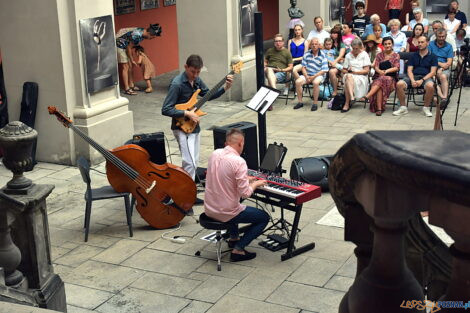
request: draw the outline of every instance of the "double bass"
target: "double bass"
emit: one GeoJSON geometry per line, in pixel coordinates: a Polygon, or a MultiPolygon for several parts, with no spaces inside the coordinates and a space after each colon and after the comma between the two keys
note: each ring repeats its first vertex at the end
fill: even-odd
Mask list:
{"type": "Polygon", "coordinates": [[[154,228],[167,228],[175,226],[186,216],[196,199],[196,185],[190,176],[181,168],[169,163],[161,165],[154,164],[149,160],[150,156],[146,150],[137,145],[129,144],[111,150],[107,150],[76,127],[71,120],[52,106],[48,107],[49,114],[55,115],[64,126],[71,129],[84,140],[101,153],[106,160],[106,172],[109,183],[117,192],[130,192],[136,200],[136,209],[145,221],[154,228]]]}

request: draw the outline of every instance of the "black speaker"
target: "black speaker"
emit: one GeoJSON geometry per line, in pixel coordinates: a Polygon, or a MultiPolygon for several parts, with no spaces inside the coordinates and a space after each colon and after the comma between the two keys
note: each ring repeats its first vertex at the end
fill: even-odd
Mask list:
{"type": "Polygon", "coordinates": [[[167,162],[166,155],[165,143],[164,138],[164,132],[155,132],[157,133],[141,134],[135,134],[130,142],[130,143],[138,145],[143,148],[149,153],[150,157],[150,161],[156,164],[163,164],[167,162]]]}
{"type": "Polygon", "coordinates": [[[222,148],[225,146],[225,142],[226,134],[229,129],[236,128],[240,129],[244,133],[245,137],[245,142],[244,149],[241,155],[246,161],[249,169],[258,170],[258,151],[257,132],[257,128],[255,124],[250,122],[237,122],[225,126],[217,127],[213,129],[214,149],[222,148]]]}
{"type": "Polygon", "coordinates": [[[327,156],[310,157],[306,158],[294,159],[292,162],[290,170],[290,178],[296,180],[319,186],[321,187],[322,191],[328,191],[328,171],[331,160],[333,157],[333,155],[325,155],[327,156]]]}

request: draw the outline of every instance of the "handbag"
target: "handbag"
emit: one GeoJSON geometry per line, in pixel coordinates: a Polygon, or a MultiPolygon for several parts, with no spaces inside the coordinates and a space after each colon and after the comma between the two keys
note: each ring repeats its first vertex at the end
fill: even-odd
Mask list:
{"type": "MultiPolygon", "coordinates": [[[[387,60],[380,63],[379,64],[379,69],[384,71],[393,67],[392,66],[391,61],[387,60]]],[[[396,72],[392,73],[387,73],[386,76],[394,77],[395,79],[396,75],[396,72]]]]}

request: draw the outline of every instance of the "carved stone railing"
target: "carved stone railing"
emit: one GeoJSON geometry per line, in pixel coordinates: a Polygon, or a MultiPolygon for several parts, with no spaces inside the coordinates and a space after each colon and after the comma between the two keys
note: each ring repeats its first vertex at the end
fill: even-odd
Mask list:
{"type": "MultiPolygon", "coordinates": [[[[440,132],[428,131],[374,131],[355,136],[337,152],[330,167],[329,178],[330,191],[338,209],[345,219],[345,240],[356,244],[357,269],[355,281],[344,297],[339,309],[340,313],[353,313],[424,312],[418,307],[402,306],[407,301],[424,301],[425,293],[430,300],[450,300],[468,302],[470,296],[470,135],[453,131],[440,132]],[[441,269],[438,281],[444,284],[443,289],[436,288],[431,295],[423,273],[415,273],[410,270],[406,260],[414,259],[406,255],[405,243],[411,243],[416,251],[433,248],[429,255],[437,257],[434,262],[428,257],[430,269],[441,269]],[[439,240],[429,235],[419,216],[419,211],[429,211],[429,223],[444,229],[455,242],[449,249],[434,241],[439,240]],[[421,242],[423,233],[428,235],[429,242],[421,242]],[[452,264],[448,264],[449,252],[452,256],[452,264]],[[411,232],[406,235],[411,225],[411,232]]],[[[459,312],[455,308],[448,312],[459,312]]],[[[439,312],[447,312],[444,307],[439,312]]]]}

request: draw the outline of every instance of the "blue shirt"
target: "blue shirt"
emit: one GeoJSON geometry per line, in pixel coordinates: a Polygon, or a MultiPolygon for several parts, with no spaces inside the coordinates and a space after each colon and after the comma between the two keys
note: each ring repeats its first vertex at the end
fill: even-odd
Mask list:
{"type": "Polygon", "coordinates": [[[445,42],[443,47],[438,47],[436,41],[431,41],[428,48],[431,52],[432,53],[437,56],[438,62],[445,63],[446,63],[448,58],[453,58],[453,51],[452,47],[449,43],[445,42]]]}
{"type": "Polygon", "coordinates": [[[302,66],[305,67],[307,72],[308,76],[312,76],[316,74],[321,71],[329,72],[328,71],[328,62],[326,57],[322,54],[320,50],[318,51],[318,55],[316,56],[313,55],[312,50],[308,50],[304,55],[302,62],[302,66]]]}
{"type": "Polygon", "coordinates": [[[419,54],[419,50],[418,52],[414,52],[408,62],[408,66],[413,66],[413,71],[412,71],[414,75],[418,75],[425,76],[430,73],[432,67],[437,67],[438,63],[436,55],[432,54],[431,51],[428,51],[428,54],[423,57],[419,54]]]}
{"type": "Polygon", "coordinates": [[[321,49],[321,51],[328,61],[334,62],[335,58],[336,60],[337,52],[336,54],[337,50],[335,49],[331,49],[327,50],[325,49],[321,49]]]}
{"type": "MultiPolygon", "coordinates": [[[[187,77],[186,72],[182,72],[173,79],[170,85],[169,90],[162,106],[162,114],[166,116],[172,117],[171,129],[179,129],[176,125],[176,117],[184,117],[184,111],[175,109],[175,105],[178,104],[186,103],[197,89],[201,89],[200,96],[204,96],[209,90],[205,83],[198,76],[194,82],[192,87],[187,77]]],[[[221,96],[225,91],[223,87],[220,87],[211,97],[209,100],[215,99],[221,96]]],[[[196,133],[200,132],[199,123],[193,132],[196,133]]]]}
{"type": "MultiPolygon", "coordinates": [[[[367,36],[371,34],[374,34],[373,29],[374,25],[372,24],[368,24],[365,28],[365,30],[362,36],[362,39],[366,39],[367,36]]],[[[382,27],[382,32],[381,37],[383,38],[385,35],[387,31],[386,30],[386,26],[384,24],[380,23],[381,29],[382,27]]]]}

